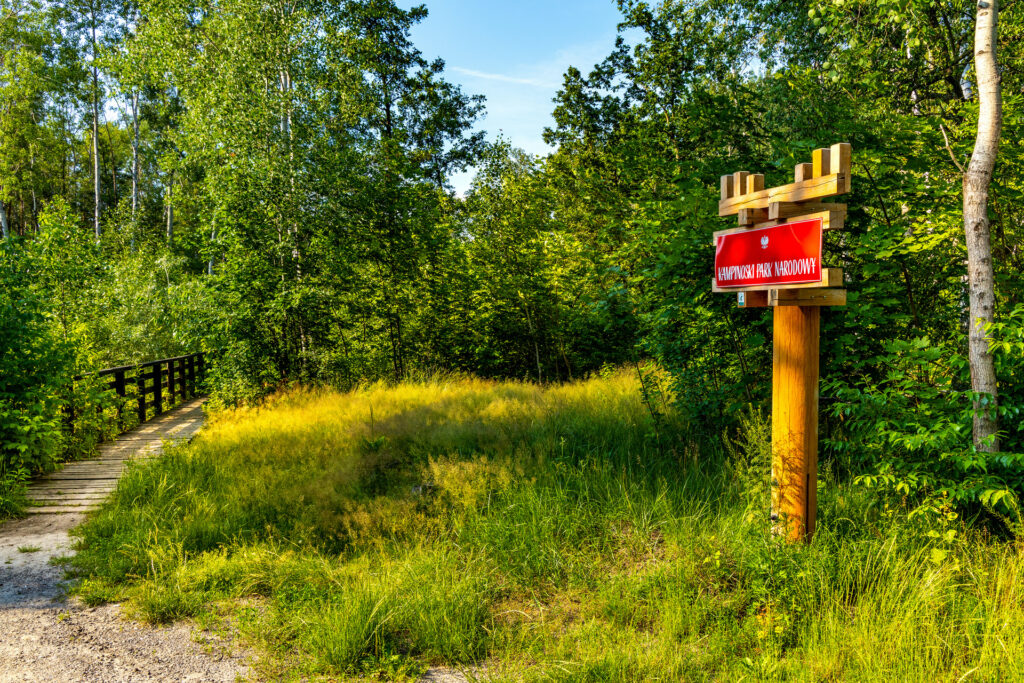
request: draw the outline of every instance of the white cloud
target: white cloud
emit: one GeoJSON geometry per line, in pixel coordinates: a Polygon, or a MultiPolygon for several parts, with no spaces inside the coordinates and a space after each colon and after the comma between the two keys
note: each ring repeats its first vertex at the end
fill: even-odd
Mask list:
{"type": "Polygon", "coordinates": [[[485,72],[456,66],[448,67],[453,71],[470,77],[475,78],[536,87],[547,89],[556,89],[559,87],[557,82],[547,82],[531,78],[525,78],[485,72]]]}

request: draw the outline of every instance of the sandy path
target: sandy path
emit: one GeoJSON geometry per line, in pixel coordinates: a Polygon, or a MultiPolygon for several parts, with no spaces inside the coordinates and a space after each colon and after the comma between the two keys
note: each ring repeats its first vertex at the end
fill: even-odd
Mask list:
{"type": "Polygon", "coordinates": [[[0,526],[0,681],[87,681],[91,682],[152,681],[233,681],[247,676],[250,670],[241,657],[225,655],[212,634],[194,633],[191,625],[178,624],[165,628],[153,628],[122,619],[118,604],[92,608],[64,599],[61,583],[64,569],[47,564],[50,558],[71,553],[68,530],[83,519],[79,514],[39,515],[0,526]],[[40,547],[38,551],[27,553],[18,551],[18,547],[40,547]],[[208,640],[212,646],[205,648],[195,640],[208,640]]]}

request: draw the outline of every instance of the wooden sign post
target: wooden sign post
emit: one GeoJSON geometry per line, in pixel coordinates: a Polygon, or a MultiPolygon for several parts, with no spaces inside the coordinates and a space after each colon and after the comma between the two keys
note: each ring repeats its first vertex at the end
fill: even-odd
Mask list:
{"type": "Polygon", "coordinates": [[[849,192],[851,180],[851,145],[842,143],[813,151],[812,162],[796,165],[794,183],[765,189],[764,176],[743,171],[722,177],[719,216],[737,215],[739,227],[714,233],[716,250],[713,292],[737,292],[739,308],[773,307],[772,480],[771,511],[774,533],[784,534],[792,541],[811,540],[816,518],[820,307],[846,305],[842,270],[824,268],[821,262],[824,232],[843,227],[847,205],[816,203],[822,198],[849,192]]]}

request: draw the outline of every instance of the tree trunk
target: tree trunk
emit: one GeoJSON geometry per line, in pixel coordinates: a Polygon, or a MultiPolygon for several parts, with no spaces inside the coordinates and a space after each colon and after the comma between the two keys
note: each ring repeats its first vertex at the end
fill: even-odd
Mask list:
{"type": "Polygon", "coordinates": [[[171,171],[167,189],[166,200],[167,209],[166,214],[167,219],[166,224],[166,237],[168,246],[173,246],[173,223],[174,219],[173,198],[174,172],[171,171]]]}
{"type": "MultiPolygon", "coordinates": [[[[212,276],[214,272],[214,262],[213,249],[211,249],[211,255],[208,261],[207,266],[207,275],[212,276]]],[[[217,233],[215,226],[211,231],[211,237],[210,239],[211,245],[215,242],[217,233]]]]}
{"type": "Polygon", "coordinates": [[[528,323],[528,330],[533,341],[533,345],[535,354],[535,358],[537,369],[537,377],[538,383],[542,383],[542,368],[537,337],[532,322],[532,318],[530,315],[528,306],[524,303],[523,307],[528,323]]]}
{"type": "Polygon", "coordinates": [[[38,233],[38,204],[35,186],[36,182],[36,178],[34,166],[34,150],[32,150],[30,158],[30,167],[32,171],[32,186],[31,191],[32,205],[31,222],[35,229],[36,233],[38,233]]]}
{"type": "Polygon", "coordinates": [[[109,120],[105,122],[105,128],[108,135],[108,144],[109,160],[112,183],[112,204],[116,206],[119,200],[117,189],[117,162],[111,128],[109,120]]]}
{"type": "Polygon", "coordinates": [[[100,178],[100,165],[98,143],[99,117],[98,72],[95,62],[97,57],[96,42],[96,15],[94,6],[92,17],[92,76],[93,80],[92,99],[93,120],[92,131],[93,172],[94,188],[94,228],[95,236],[98,242],[101,235],[100,219],[101,207],[100,178]]]}
{"type": "Polygon", "coordinates": [[[3,239],[7,240],[10,236],[9,231],[9,227],[7,215],[2,201],[0,201],[0,230],[2,230],[2,235],[3,239]]]}
{"type": "Polygon", "coordinates": [[[979,104],[979,116],[976,142],[969,165],[963,180],[963,208],[968,267],[970,319],[969,324],[969,359],[973,391],[987,395],[991,398],[976,401],[973,431],[974,442],[979,451],[998,452],[996,401],[998,397],[993,358],[989,350],[989,337],[985,328],[995,319],[994,273],[988,215],[988,195],[999,144],[1002,120],[1001,86],[996,59],[998,0],[980,0],[977,4],[975,35],[975,63],[979,104]]]}
{"type": "Polygon", "coordinates": [[[139,144],[140,136],[138,112],[139,100],[139,96],[138,91],[133,91],[132,96],[132,108],[133,130],[134,135],[132,147],[132,206],[131,217],[135,219],[139,203],[139,182],[140,176],[139,153],[139,144]]]}

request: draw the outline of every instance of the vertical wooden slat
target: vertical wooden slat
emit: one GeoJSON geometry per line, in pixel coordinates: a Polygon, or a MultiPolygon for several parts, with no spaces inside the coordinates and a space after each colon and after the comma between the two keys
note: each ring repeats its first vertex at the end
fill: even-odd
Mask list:
{"type": "Polygon", "coordinates": [[[746,193],[748,194],[765,189],[765,178],[763,174],[749,174],[746,180],[746,193]]]}
{"type": "Polygon", "coordinates": [[[178,395],[176,383],[176,361],[172,359],[168,361],[168,379],[167,383],[169,392],[168,403],[168,407],[173,406],[174,405],[176,396],[178,395]]]}
{"type": "Polygon", "coordinates": [[[828,175],[832,172],[830,169],[830,148],[821,148],[813,151],[812,156],[812,175],[816,178],[828,175]]]}
{"type": "Polygon", "coordinates": [[[152,364],[154,379],[153,387],[154,391],[154,398],[153,403],[155,412],[154,416],[160,415],[163,411],[163,400],[162,385],[163,381],[162,374],[162,369],[163,361],[159,361],[152,364]]]}
{"type": "Polygon", "coordinates": [[[740,196],[746,194],[747,188],[747,179],[750,173],[746,171],[738,171],[733,174],[733,180],[734,196],[740,196]]]}
{"type": "Polygon", "coordinates": [[[117,402],[117,414],[118,426],[119,432],[123,427],[123,410],[125,401],[123,400],[126,396],[125,370],[119,369],[114,372],[114,379],[113,386],[119,400],[117,402]]]}
{"type": "Polygon", "coordinates": [[[733,177],[731,174],[721,176],[720,183],[720,193],[722,201],[734,197],[733,177]]]}
{"type": "Polygon", "coordinates": [[[138,419],[140,424],[146,421],[147,402],[146,397],[147,393],[146,386],[145,374],[141,366],[135,367],[135,379],[137,390],[137,398],[138,404],[137,411],[138,419]]]}
{"type": "Polygon", "coordinates": [[[178,395],[183,400],[189,397],[188,396],[187,359],[181,357],[178,361],[178,395]]]}
{"type": "Polygon", "coordinates": [[[188,379],[188,385],[187,389],[189,397],[194,397],[196,394],[196,354],[192,354],[187,357],[188,379]]]}
{"type": "Polygon", "coordinates": [[[848,143],[838,143],[831,146],[830,151],[830,159],[831,173],[836,173],[843,174],[844,178],[843,186],[839,190],[840,193],[851,191],[852,171],[852,146],[848,143]]]}
{"type": "Polygon", "coordinates": [[[820,308],[807,306],[781,306],[774,309],[772,448],[772,515],[777,533],[783,533],[792,541],[809,540],[814,531],[816,516],[819,346],[820,308]]]}
{"type": "Polygon", "coordinates": [[[812,177],[813,169],[813,164],[809,163],[803,163],[795,165],[794,176],[795,182],[801,182],[809,179],[812,177]]]}

